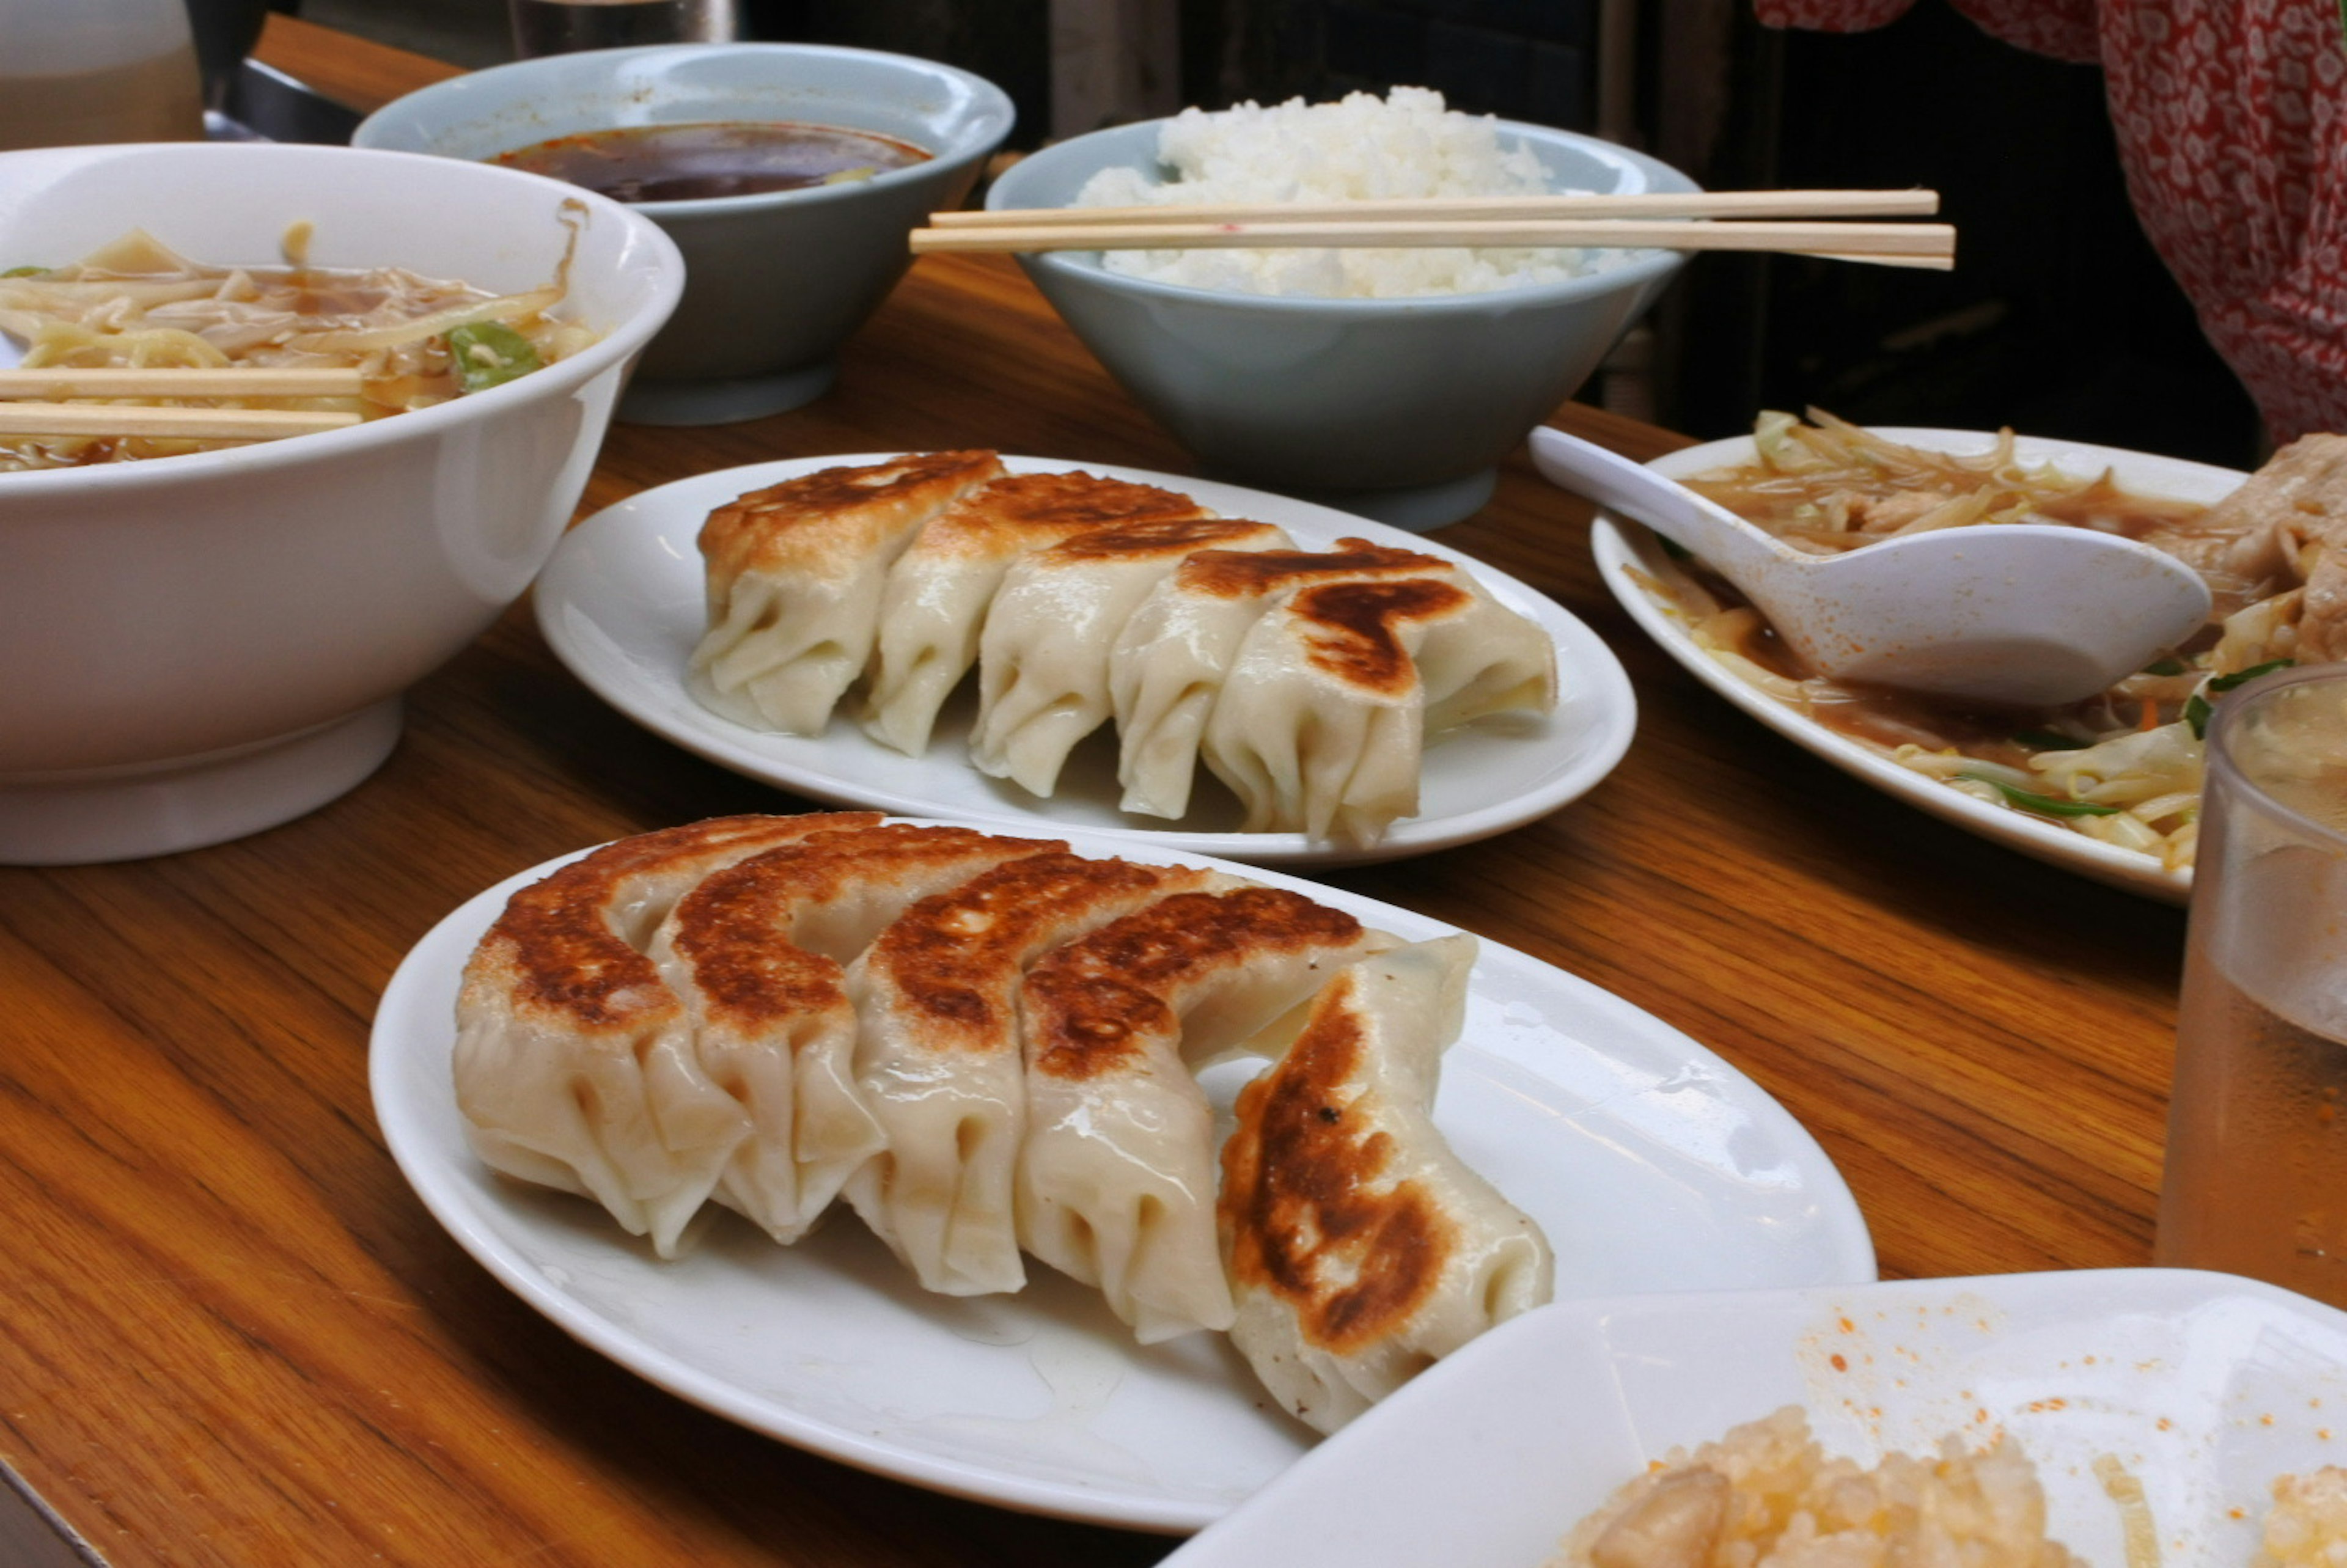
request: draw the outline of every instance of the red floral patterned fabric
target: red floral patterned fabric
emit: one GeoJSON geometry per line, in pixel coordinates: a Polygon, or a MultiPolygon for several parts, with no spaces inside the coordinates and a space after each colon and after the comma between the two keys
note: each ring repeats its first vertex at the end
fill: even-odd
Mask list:
{"type": "MultiPolygon", "coordinates": [[[[1952,0],[1958,10],[2005,42],[2073,61],[2100,63],[2134,207],[2153,243],[2196,306],[2203,330],[2251,392],[2279,443],[2312,430],[2347,432],[2347,48],[2336,0],[1952,0]]],[[[1882,26],[1904,14],[1913,0],[1755,0],[1764,25],[1853,32],[1882,26]]]]}

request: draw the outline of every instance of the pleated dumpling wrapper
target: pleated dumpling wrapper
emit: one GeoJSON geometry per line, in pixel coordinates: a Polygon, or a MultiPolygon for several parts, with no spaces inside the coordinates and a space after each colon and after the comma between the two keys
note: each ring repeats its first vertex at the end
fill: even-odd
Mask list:
{"type": "Polygon", "coordinates": [[[1109,655],[1118,630],[1158,581],[1173,572],[1186,556],[1201,548],[1245,551],[1285,548],[1292,541],[1276,526],[1240,519],[1210,518],[1112,526],[1021,556],[1010,569],[988,611],[980,640],[979,717],[969,741],[970,760],[983,774],[1010,779],[1037,797],[1051,795],[1064,761],[1075,745],[1110,717],[1109,655]]]}
{"type": "Polygon", "coordinates": [[[1456,570],[1441,558],[1347,537],[1332,551],[1195,551],[1154,587],[1117,634],[1110,662],[1111,705],[1120,735],[1119,775],[1122,810],[1177,820],[1188,810],[1200,743],[1209,716],[1249,629],[1280,596],[1297,588],[1326,582],[1395,579],[1456,570]]]}
{"type": "Polygon", "coordinates": [[[785,1244],[798,1239],[819,1219],[850,1173],[886,1145],[886,1134],[854,1084],[855,1010],[846,995],[843,968],[909,905],[1012,859],[1066,848],[1064,842],[1010,839],[958,827],[887,824],[810,838],[726,867],[682,897],[651,942],[651,956],[688,1015],[692,1046],[702,1072],[734,1101],[751,1126],[725,1164],[711,1194],[785,1244]]]}
{"type": "Polygon", "coordinates": [[[700,1070],[684,1008],[641,950],[676,900],[716,869],[814,834],[878,823],[874,813],[717,818],[616,841],[518,891],[467,959],[457,1005],[453,1083],[470,1143],[487,1165],[517,1179],[594,1197],[630,1234],[649,1236],[661,1255],[674,1255],[682,1235],[751,1126],[740,1105],[700,1070]]]}
{"type": "Polygon", "coordinates": [[[910,755],[925,752],[939,711],[977,661],[986,612],[1011,563],[1021,555],[1112,524],[1211,517],[1189,497],[1162,488],[1072,471],[1011,475],[969,493],[926,525],[891,567],[885,586],[869,679],[869,710],[863,725],[874,738],[910,755]]]}
{"type": "Polygon", "coordinates": [[[870,656],[887,570],[921,528],[964,494],[1003,475],[1003,467],[990,450],[912,455],[878,465],[825,469],[755,491],[712,512],[697,538],[705,564],[708,629],[691,658],[686,684],[697,702],[721,715],[756,729],[802,735],[821,734],[840,698],[864,670],[870,656]]]}
{"type": "Polygon", "coordinates": [[[857,1170],[845,1191],[860,1214],[929,1290],[954,1295],[1016,1291],[1026,1280],[1015,1230],[1014,1178],[1027,1119],[1017,997],[1025,968],[1042,955],[1174,892],[1240,884],[1219,873],[1044,854],[1013,862],[912,906],[849,967],[846,985],[857,1012],[856,1085],[887,1135],[887,1146],[857,1170]]]}
{"type": "Polygon", "coordinates": [[[1225,1144],[1218,1219],[1237,1315],[1230,1335],[1268,1390],[1291,1412],[1324,1433],[1336,1430],[1423,1368],[1501,1321],[1551,1299],[1553,1255],[1539,1227],[1455,1155],[1431,1119],[1441,1054],[1460,1030],[1476,942],[1462,936],[1391,948],[1346,968],[1322,991],[1285,1057],[1240,1092],[1236,1130],[1225,1144]]]}
{"type": "Polygon", "coordinates": [[[1516,710],[1548,711],[1556,703],[1554,644],[1541,626],[1492,600],[1462,571],[1446,577],[1319,584],[1291,590],[1257,619],[1248,630],[1207,721],[1200,754],[1245,806],[1245,832],[1300,832],[1313,838],[1374,844],[1396,820],[1418,813],[1423,743],[1427,734],[1489,714],[1516,710]]]}
{"type": "Polygon", "coordinates": [[[1157,901],[1042,958],[1029,972],[1020,993],[1030,1119],[1018,1168],[1017,1214],[1020,1243],[1029,1253],[1081,1282],[1099,1286],[1112,1311],[1146,1345],[1198,1328],[1226,1329],[1234,1317],[1214,1231],[1214,1118],[1194,1071],[1237,1050],[1264,1050],[1339,967],[1395,942],[1344,913],[1287,890],[1249,886],[1231,893],[1182,893],[1157,901]]]}

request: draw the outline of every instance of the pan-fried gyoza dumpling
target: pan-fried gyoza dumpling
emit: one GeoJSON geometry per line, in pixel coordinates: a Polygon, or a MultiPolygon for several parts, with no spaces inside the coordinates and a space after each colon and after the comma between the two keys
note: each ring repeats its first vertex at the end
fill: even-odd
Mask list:
{"type": "Polygon", "coordinates": [[[1425,695],[1424,733],[1431,736],[1486,716],[1506,712],[1553,711],[1559,702],[1555,647],[1552,635],[1534,620],[1498,602],[1466,569],[1454,568],[1442,579],[1470,594],[1471,604],[1456,614],[1439,616],[1429,622],[1415,658],[1425,695]]]}
{"type": "Polygon", "coordinates": [[[969,743],[972,764],[990,776],[1010,778],[1035,795],[1049,796],[1069,752],[1110,716],[1108,657],[1119,629],[1156,583],[1198,548],[1248,551],[1286,547],[1288,536],[1272,525],[1236,519],[1214,518],[1112,526],[1020,557],[1010,569],[988,612],[979,644],[980,710],[969,743]]]}
{"type": "Polygon", "coordinates": [[[811,835],[878,823],[873,813],[719,818],[619,840],[518,891],[468,959],[458,1000],[452,1075],[470,1143],[490,1167],[519,1179],[594,1197],[631,1234],[649,1235],[661,1255],[673,1255],[681,1235],[750,1126],[739,1104],[699,1070],[683,1007],[641,949],[676,900],[714,870],[811,835]]]}
{"type": "Polygon", "coordinates": [[[910,456],[876,466],[824,469],[749,494],[712,512],[698,536],[706,568],[708,630],[692,657],[687,683],[697,702],[723,716],[757,729],[806,735],[822,733],[836,702],[866,666],[888,568],[922,527],[964,494],[1004,472],[993,452],[969,451],[910,456]]]}
{"type": "Polygon", "coordinates": [[[1340,971],[1314,1001],[1307,1022],[1280,1061],[1240,1092],[1236,1130],[1225,1145],[1218,1221],[1237,1315],[1230,1335],[1266,1386],[1287,1409],[1323,1432],[1334,1431],[1424,1368],[1501,1321],[1551,1298],[1553,1256],[1538,1226],[1459,1159],[1430,1120],[1441,1054],[1460,1030],[1475,939],[1455,937],[1379,952],[1340,971]]]}
{"type": "Polygon", "coordinates": [[[1373,844],[1394,820],[1417,813],[1423,736],[1494,712],[1553,707],[1555,697],[1553,645],[1541,627],[1494,601],[1461,572],[1448,577],[1317,584],[1290,591],[1257,620],[1246,633],[1206,724],[1200,754],[1245,806],[1245,831],[1286,831],[1373,844]]]}
{"type": "Polygon", "coordinates": [[[1015,1226],[1014,1173],[1027,1119],[1017,999],[1023,970],[1036,958],[1171,893],[1235,883],[1214,873],[1053,854],[1017,860],[909,907],[850,966],[846,981],[857,1012],[856,1083],[889,1143],[850,1178],[846,1195],[928,1289],[957,1296],[1016,1290],[1025,1283],[1015,1226]]]}
{"type": "Polygon", "coordinates": [[[1016,1180],[1019,1236],[1026,1251],[1081,1282],[1099,1285],[1111,1309],[1148,1344],[1197,1328],[1227,1328],[1234,1314],[1215,1242],[1212,1112],[1193,1071],[1272,1032],[1341,966],[1393,942],[1348,915],[1286,890],[1254,887],[1223,894],[1190,893],[1170,896],[1045,956],[1030,970],[1020,993],[1030,1119],[1016,1180]]]}
{"type": "Polygon", "coordinates": [[[1199,745],[1211,710],[1248,630],[1279,595],[1308,584],[1447,574],[1454,569],[1440,558],[1347,538],[1331,551],[1194,552],[1153,589],[1117,636],[1110,663],[1110,701],[1120,735],[1122,810],[1178,819],[1187,811],[1199,745]]]}
{"type": "Polygon", "coordinates": [[[854,1084],[855,1011],[844,986],[844,965],[910,904],[1020,856],[1065,849],[1064,842],[1007,839],[959,827],[888,824],[809,838],[717,871],[680,900],[651,942],[651,956],[683,1007],[697,1062],[708,1080],[731,1097],[750,1123],[718,1177],[712,1195],[784,1242],[795,1241],[821,1215],[849,1174],[885,1145],[885,1134],[854,1084]]]}
{"type": "Polygon", "coordinates": [[[1210,517],[1190,497],[1165,489],[1076,472],[1011,475],[969,493],[924,527],[888,571],[872,663],[866,733],[900,751],[916,755],[926,750],[938,713],[976,661],[986,611],[1011,562],[1020,555],[1114,523],[1210,517]]]}

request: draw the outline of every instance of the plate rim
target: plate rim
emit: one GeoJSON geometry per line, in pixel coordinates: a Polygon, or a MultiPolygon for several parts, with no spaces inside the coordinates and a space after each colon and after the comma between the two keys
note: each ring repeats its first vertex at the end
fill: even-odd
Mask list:
{"type": "Polygon", "coordinates": [[[821,454],[714,469],[640,491],[582,519],[567,531],[536,581],[531,598],[538,628],[559,662],[595,695],[643,729],[707,761],[777,789],[841,805],[927,816],[948,812],[1001,829],[1064,826],[1134,845],[1152,845],[1265,866],[1342,866],[1373,864],[1460,846],[1531,825],[1582,798],[1615,770],[1635,736],[1636,692],[1618,658],[1592,628],[1552,597],[1453,545],[1308,501],[1210,479],[1088,460],[999,454],[1011,473],[1082,471],[1191,494],[1229,516],[1252,516],[1251,502],[1266,501],[1286,518],[1378,543],[1442,556],[1469,571],[1499,600],[1538,621],[1553,643],[1566,701],[1583,702],[1590,719],[1582,755],[1540,788],[1451,816],[1403,818],[1378,844],[1367,846],[1286,833],[1194,832],[1120,825],[1061,823],[1047,810],[979,812],[968,802],[943,802],[865,784],[856,778],[760,761],[748,751],[759,733],[693,706],[682,723],[638,682],[609,674],[578,642],[565,617],[585,612],[572,584],[580,561],[602,537],[657,511],[675,492],[727,478],[746,489],[832,466],[887,462],[901,453],[821,454]]]}
{"type": "MultiPolygon", "coordinates": [[[[1089,1523],[1167,1534],[1193,1533],[1228,1513],[1230,1507],[1135,1491],[1130,1484],[1090,1487],[1054,1479],[1014,1475],[887,1443],[746,1394],[633,1337],[625,1327],[567,1297],[487,1225],[461,1184],[456,1168],[433,1156],[426,1133],[431,1107],[411,1107],[399,1078],[419,1044],[394,1038],[397,1018],[449,979],[434,951],[486,925],[512,891],[595,849],[591,845],[514,873],[466,898],[436,922],[403,956],[380,996],[368,1035],[368,1082],[375,1122],[400,1174],[443,1230],[498,1283],[572,1338],[654,1386],[760,1434],[890,1479],[989,1505],[1089,1523]]],[[[1689,1061],[1717,1073],[1749,1112],[1771,1119],[1787,1150],[1806,1154],[1804,1185],[1819,1214],[1820,1234],[1849,1281],[1813,1281],[1818,1286],[1849,1285],[1880,1277],[1870,1226],[1843,1173],[1809,1128],[1749,1075],[1685,1031],[1579,974],[1478,935],[1482,950],[1499,949],[1559,978],[1565,991],[1639,1014],[1653,1030],[1683,1044],[1689,1061]]],[[[1446,922],[1346,889],[1163,846],[1126,845],[1078,833],[1065,834],[1074,853],[1207,866],[1324,898],[1365,918],[1403,916],[1399,924],[1441,934],[1460,931],[1446,922]]]]}
{"type": "MultiPolygon", "coordinates": [[[[1591,549],[1601,578],[1616,600],[1662,651],[1707,687],[1769,729],[1856,779],[1948,824],[2049,865],[2126,891],[2177,905],[2189,898],[2190,871],[2168,871],[2149,856],[2109,845],[1967,795],[1879,755],[1746,683],[1694,643],[1682,624],[1631,576],[1630,569],[1651,572],[1655,536],[1645,527],[1599,506],[1592,525],[1591,549]]],[[[2149,464],[2236,487],[2250,477],[2239,471],[2192,460],[2057,437],[2015,436],[2017,455],[2056,464],[2065,456],[2104,463],[2149,464]]],[[[1646,466],[1675,478],[1753,457],[1756,444],[1748,434],[1684,447],[1649,461],[1646,466]]],[[[1865,427],[1885,438],[1941,450],[1986,449],[1998,433],[1922,426],[1879,425],[1865,427]]]]}

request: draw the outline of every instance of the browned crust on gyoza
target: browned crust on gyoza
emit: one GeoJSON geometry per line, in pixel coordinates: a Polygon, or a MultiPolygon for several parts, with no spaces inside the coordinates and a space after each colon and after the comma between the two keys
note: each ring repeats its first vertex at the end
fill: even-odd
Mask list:
{"type": "Polygon", "coordinates": [[[1185,520],[1212,515],[1188,496],[1154,487],[1071,471],[1008,475],[966,494],[937,518],[923,548],[941,541],[948,545],[967,540],[974,545],[1006,537],[1056,541],[1113,524],[1185,520]]]}
{"type": "Polygon", "coordinates": [[[1087,531],[1040,552],[1045,560],[1085,561],[1125,558],[1183,556],[1199,548],[1261,538],[1277,532],[1272,525],[1238,518],[1198,518],[1113,524],[1087,531]]]}
{"type": "Polygon", "coordinates": [[[1286,613],[1300,624],[1309,662],[1358,690],[1389,697],[1406,693],[1417,678],[1414,662],[1402,645],[1399,627],[1409,620],[1430,620],[1458,611],[1471,602],[1469,595],[1454,585],[1425,579],[1332,583],[1301,589],[1287,603],[1286,613]]]}
{"type": "Polygon", "coordinates": [[[689,963],[708,1019],[744,1031],[846,1002],[842,966],[833,958],[801,949],[778,927],[779,917],[803,902],[835,899],[854,884],[966,865],[973,876],[1010,857],[1065,850],[1065,842],[1007,838],[959,827],[890,824],[849,832],[825,834],[745,860],[708,878],[677,905],[671,941],[689,963]]]}
{"type": "Polygon", "coordinates": [[[1449,570],[1451,564],[1437,557],[1397,548],[1380,546],[1358,538],[1344,538],[1329,551],[1272,550],[1258,552],[1201,550],[1187,557],[1175,572],[1176,586],[1184,592],[1225,599],[1260,597],[1327,578],[1449,570]]]}
{"type": "Polygon", "coordinates": [[[887,976],[906,1007],[919,1017],[923,1040],[942,1049],[970,1050],[1014,1040],[1002,1015],[1003,982],[1038,932],[1104,902],[1161,888],[1171,891],[1196,884],[1205,874],[1189,868],[1141,866],[1121,860],[1092,860],[1064,853],[1031,856],[994,869],[955,889],[917,903],[875,941],[867,962],[887,976]]]}
{"type": "Polygon", "coordinates": [[[821,529],[823,548],[851,557],[864,554],[908,520],[926,520],[976,487],[1003,476],[999,456],[989,449],[908,455],[884,464],[827,468],[752,492],[712,510],[698,535],[698,546],[712,571],[728,579],[768,559],[786,559],[794,544],[821,529]]]}
{"type": "Polygon", "coordinates": [[[468,968],[468,982],[497,980],[509,991],[516,1008],[558,1014],[581,1030],[627,1029],[676,1006],[651,961],[610,929],[604,908],[622,880],[745,844],[785,845],[808,836],[878,824],[878,813],[827,813],[800,816],[742,815],[706,820],[620,839],[516,892],[477,948],[468,968]]]}
{"type": "Polygon", "coordinates": [[[1187,893],[1163,898],[1045,957],[1029,974],[1024,990],[1033,1071],[1070,1081],[1092,1078],[1128,1063],[1140,1050],[1139,1040],[1173,1035],[1178,1024],[1163,996],[1187,979],[1256,957],[1343,946],[1359,940],[1363,929],[1353,917],[1284,889],[1248,888],[1225,894],[1187,893]]]}
{"type": "Polygon", "coordinates": [[[1266,1290],[1290,1305],[1304,1341],[1343,1356],[1371,1345],[1409,1321],[1438,1287],[1458,1244],[1458,1231],[1419,1183],[1387,1179],[1395,1154],[1390,1134],[1373,1129],[1356,1106],[1364,1043],[1348,972],[1317,1002],[1309,1023],[1279,1063],[1243,1089],[1236,1104],[1237,1127],[1224,1147],[1219,1214],[1234,1291],[1266,1290]]]}

